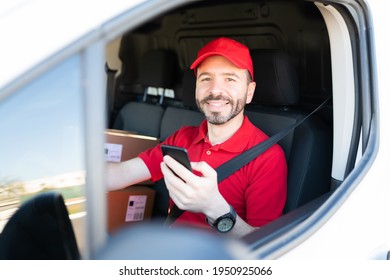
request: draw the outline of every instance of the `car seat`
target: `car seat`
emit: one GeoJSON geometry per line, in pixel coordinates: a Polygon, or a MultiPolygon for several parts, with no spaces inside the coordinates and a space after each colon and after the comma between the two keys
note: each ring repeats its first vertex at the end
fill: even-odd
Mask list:
{"type": "Polygon", "coordinates": [[[195,87],[196,79],[194,75],[194,71],[186,68],[183,72],[182,79],[181,93],[179,97],[182,102],[183,107],[168,106],[166,107],[161,124],[160,138],[162,141],[179,129],[180,127],[185,126],[198,126],[205,118],[203,114],[198,110],[195,99],[195,87]]]}
{"type": "MultiPolygon", "coordinates": [[[[254,79],[256,83],[255,95],[251,105],[247,106],[246,113],[252,122],[270,136],[275,134],[290,125],[299,121],[310,113],[295,108],[299,101],[299,85],[296,70],[291,57],[285,52],[281,50],[251,50],[254,67],[254,79]]],[[[279,142],[285,153],[288,167],[288,192],[284,212],[286,213],[316,198],[330,190],[331,170],[332,140],[330,129],[321,119],[314,115],[306,120],[291,133],[279,142]]]]}
{"type": "Polygon", "coordinates": [[[149,87],[160,88],[164,90],[168,88],[173,88],[174,83],[176,82],[177,64],[177,58],[175,53],[170,50],[160,49],[146,52],[142,57],[140,66],[138,82],[144,86],[144,94],[142,102],[131,101],[124,105],[119,112],[115,120],[112,128],[116,129],[129,131],[133,133],[159,138],[160,134],[160,126],[164,111],[164,109],[161,105],[164,93],[162,93],[159,103],[149,103],[147,91],[149,87]]]}

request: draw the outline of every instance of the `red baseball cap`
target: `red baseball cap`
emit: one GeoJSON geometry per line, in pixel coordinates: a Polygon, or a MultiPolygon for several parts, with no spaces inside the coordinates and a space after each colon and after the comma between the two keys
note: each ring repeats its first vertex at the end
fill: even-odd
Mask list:
{"type": "Polygon", "coordinates": [[[232,39],[222,37],[212,41],[208,43],[203,47],[199,50],[197,58],[190,67],[192,70],[193,68],[196,74],[196,69],[201,62],[205,59],[211,56],[218,55],[223,56],[233,63],[233,64],[239,68],[248,70],[253,80],[254,77],[253,74],[253,65],[249,50],[246,46],[232,39]]]}

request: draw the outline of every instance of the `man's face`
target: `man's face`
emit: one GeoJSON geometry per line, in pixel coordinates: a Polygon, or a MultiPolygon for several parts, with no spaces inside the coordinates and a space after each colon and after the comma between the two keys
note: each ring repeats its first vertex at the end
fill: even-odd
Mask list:
{"type": "Polygon", "coordinates": [[[250,81],[248,71],[237,67],[227,59],[221,56],[211,56],[203,61],[199,66],[197,70],[196,93],[196,102],[200,111],[204,113],[208,122],[215,125],[219,125],[224,124],[238,115],[243,115],[243,110],[246,104],[250,103],[252,99],[255,87],[255,83],[250,81]]]}

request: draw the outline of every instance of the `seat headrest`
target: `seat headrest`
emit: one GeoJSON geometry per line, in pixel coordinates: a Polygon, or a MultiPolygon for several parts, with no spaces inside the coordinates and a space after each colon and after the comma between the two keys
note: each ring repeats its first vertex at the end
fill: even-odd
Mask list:
{"type": "Polygon", "coordinates": [[[259,49],[255,50],[251,50],[251,54],[254,66],[254,79],[256,83],[256,88],[253,100],[253,103],[264,105],[279,106],[288,106],[297,104],[299,100],[299,90],[297,74],[291,57],[286,53],[280,50],[274,50],[259,49]]]}
{"type": "Polygon", "coordinates": [[[197,109],[196,101],[195,97],[196,85],[196,78],[194,74],[194,71],[188,68],[184,69],[183,73],[182,82],[182,88],[181,99],[184,105],[185,106],[192,109],[197,109]]]}
{"type": "Polygon", "coordinates": [[[139,83],[145,86],[167,88],[172,88],[175,83],[178,69],[178,65],[177,56],[175,52],[171,50],[163,49],[153,50],[147,52],[142,56],[141,61],[138,80],[139,83]]]}

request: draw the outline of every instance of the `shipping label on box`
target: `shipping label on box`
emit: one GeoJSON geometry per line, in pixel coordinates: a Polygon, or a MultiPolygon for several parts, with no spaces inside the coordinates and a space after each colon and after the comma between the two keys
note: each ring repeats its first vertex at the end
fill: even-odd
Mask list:
{"type": "Polygon", "coordinates": [[[136,223],[144,222],[151,219],[155,196],[155,190],[144,185],[137,185],[133,186],[130,186],[126,188],[114,191],[109,191],[107,194],[108,218],[108,231],[111,233],[123,227],[136,223]]]}
{"type": "Polygon", "coordinates": [[[144,219],[145,207],[146,209],[147,196],[145,195],[130,195],[129,198],[125,221],[128,222],[137,221],[141,221],[144,219]]]}
{"type": "Polygon", "coordinates": [[[122,154],[123,145],[119,144],[107,143],[105,143],[105,155],[106,161],[111,162],[121,162],[121,158],[122,154]]]}

